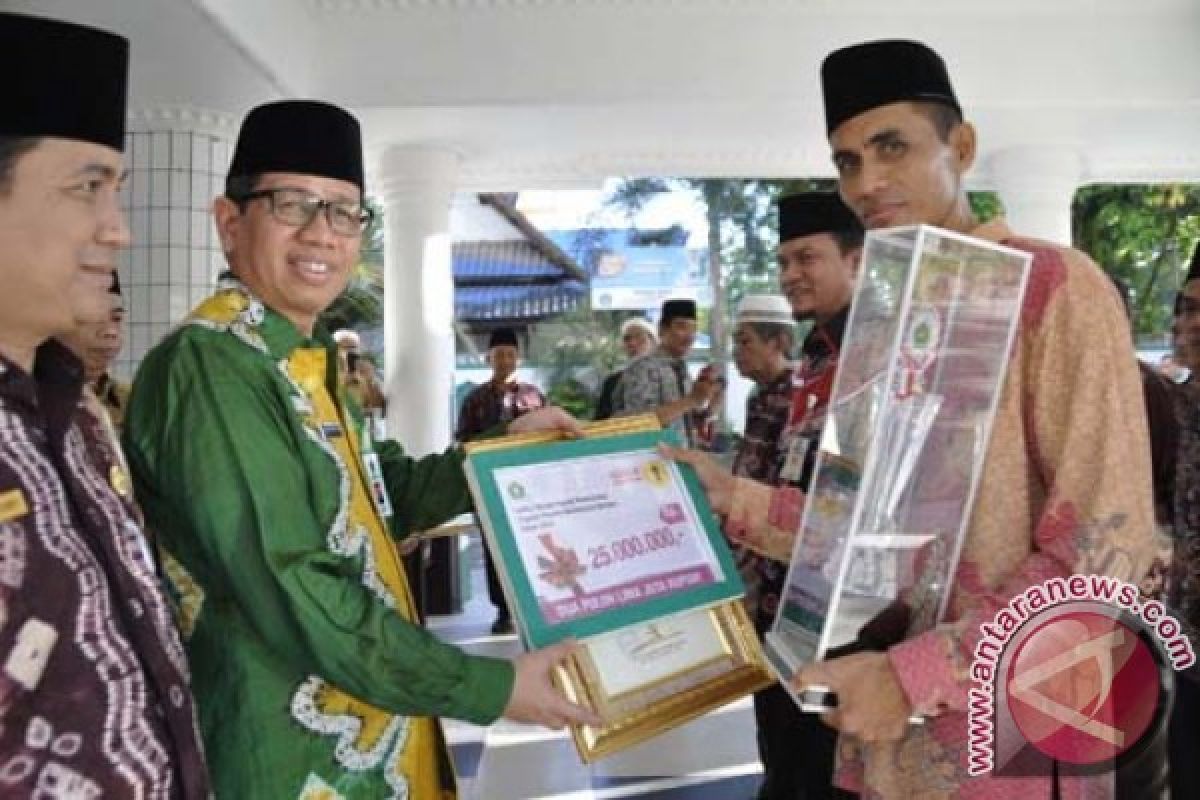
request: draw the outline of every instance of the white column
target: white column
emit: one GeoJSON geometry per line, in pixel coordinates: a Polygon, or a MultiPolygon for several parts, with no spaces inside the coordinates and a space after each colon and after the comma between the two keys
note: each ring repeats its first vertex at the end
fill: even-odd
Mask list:
{"type": "Polygon", "coordinates": [[[1003,202],[1007,219],[1015,233],[1067,245],[1071,243],[1071,207],[1074,195],[1082,180],[1084,163],[1079,152],[1069,147],[1050,147],[1021,146],[1000,150],[991,156],[989,163],[993,184],[1003,202]]]}
{"type": "Polygon", "coordinates": [[[136,109],[129,114],[125,159],[129,171],[122,200],[132,234],[131,247],[123,254],[119,268],[126,311],[126,344],[115,365],[117,375],[130,378],[143,356],[214,287],[216,275],[225,267],[210,210],[215,196],[222,192],[237,121],[228,114],[179,105],[136,109]]]}
{"type": "Polygon", "coordinates": [[[377,173],[385,214],[385,300],[384,305],[385,387],[388,400],[388,434],[417,457],[444,449],[452,441],[454,349],[453,320],[454,310],[449,211],[458,178],[459,156],[450,150],[428,147],[392,146],[383,151],[377,173]]]}

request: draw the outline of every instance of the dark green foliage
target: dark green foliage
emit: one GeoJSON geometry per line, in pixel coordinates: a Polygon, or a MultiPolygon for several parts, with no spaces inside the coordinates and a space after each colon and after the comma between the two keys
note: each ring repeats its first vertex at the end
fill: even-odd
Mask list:
{"type": "Polygon", "coordinates": [[[541,373],[541,382],[550,403],[560,405],[581,419],[590,419],[593,414],[600,383],[608,372],[622,365],[624,358],[619,339],[619,326],[628,315],[594,314],[586,308],[543,321],[533,327],[525,358],[526,362],[537,366],[541,373]]]}
{"type": "Polygon", "coordinates": [[[1192,250],[1200,236],[1200,185],[1185,184],[1132,185],[1114,184],[1097,184],[1081,188],[1076,194],[1072,210],[1073,224],[1072,236],[1074,245],[1089,254],[1101,267],[1126,283],[1130,288],[1135,333],[1139,336],[1164,336],[1170,329],[1174,297],[1186,273],[1192,250]]]}
{"type": "Polygon", "coordinates": [[[360,261],[346,289],[321,316],[321,322],[330,331],[346,328],[362,331],[380,327],[383,323],[383,284],[384,230],[382,209],[368,197],[367,204],[375,213],[373,221],[364,233],[360,261]]]}

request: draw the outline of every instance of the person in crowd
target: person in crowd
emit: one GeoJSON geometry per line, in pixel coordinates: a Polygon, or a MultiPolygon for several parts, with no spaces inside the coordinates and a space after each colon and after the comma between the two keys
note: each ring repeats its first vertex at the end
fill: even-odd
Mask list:
{"type": "MultiPolygon", "coordinates": [[[[1031,274],[975,501],[943,624],[874,652],[857,652],[810,665],[796,673],[792,688],[827,687],[837,694],[838,708],[822,718],[841,733],[835,781],[842,788],[872,797],[968,798],[1083,797],[1088,791],[1112,789],[1113,774],[1081,774],[1047,758],[1038,774],[1017,781],[993,774],[968,778],[966,704],[969,669],[982,626],[1023,589],[1054,576],[1103,573],[1137,584],[1145,577],[1156,555],[1149,441],[1135,357],[1116,292],[1092,261],[1076,250],[1014,234],[1000,218],[980,225],[968,201],[965,176],[976,155],[976,130],[965,120],[942,58],[921,42],[886,40],[849,46],[827,56],[821,70],[827,129],[841,197],[869,229],[925,223],[1032,253],[1031,274]],[[909,724],[914,713],[926,719],[923,725],[909,724]]],[[[789,553],[803,508],[803,493],[795,489],[775,489],[728,476],[698,454],[667,449],[674,457],[697,465],[714,509],[726,516],[725,529],[737,539],[789,553]]],[[[1136,779],[1144,791],[1157,792],[1165,777],[1153,768],[1136,779]]],[[[935,596],[909,597],[914,614],[935,596]]]]}
{"type": "MultiPolygon", "coordinates": [[[[493,371],[488,381],[474,389],[464,398],[455,433],[456,440],[461,443],[473,440],[528,413],[546,407],[546,399],[540,390],[534,385],[518,380],[517,371],[520,361],[520,351],[516,332],[508,327],[494,330],[489,336],[487,360],[493,371]]],[[[514,633],[514,626],[511,614],[490,548],[484,543],[484,557],[489,599],[498,612],[491,628],[493,634],[501,635],[514,633]]]]}
{"type": "Polygon", "coordinates": [[[101,319],[79,325],[76,330],[59,339],[83,362],[85,377],[89,387],[104,410],[115,430],[119,432],[122,426],[129,393],[129,386],[112,377],[110,370],[124,343],[124,332],[125,308],[117,274],[114,272],[110,289],[111,307],[101,319]]]}
{"type": "MultiPolygon", "coordinates": [[[[1180,432],[1179,419],[1179,405],[1182,400],[1182,389],[1159,370],[1139,359],[1137,364],[1141,381],[1150,437],[1152,474],[1154,487],[1155,515],[1160,529],[1167,530],[1173,526],[1175,495],[1175,481],[1180,432]]],[[[1133,318],[1128,286],[1122,280],[1110,274],[1109,278],[1117,291],[1132,335],[1133,318]]]]}
{"type": "MultiPolygon", "coordinates": [[[[621,344],[629,363],[652,352],[658,343],[654,328],[649,321],[639,316],[626,319],[620,327],[621,344]]],[[[601,385],[593,418],[598,421],[613,417],[613,397],[624,368],[613,371],[606,376],[601,385]]]]}
{"type": "MultiPolygon", "coordinates": [[[[778,472],[782,457],[780,445],[790,406],[792,376],[790,359],[795,333],[795,324],[787,300],[779,295],[752,294],[744,296],[739,303],[735,318],[733,358],[735,367],[742,377],[753,382],[754,388],[746,401],[746,426],[732,465],[733,474],[770,483],[778,472]]],[[[762,581],[760,557],[750,550],[739,548],[735,553],[746,590],[744,601],[753,619],[759,606],[758,589],[762,581]]]]}
{"type": "Polygon", "coordinates": [[[131,485],[101,410],[86,403],[84,363],[59,340],[111,315],[111,285],[118,255],[131,241],[117,194],[122,180],[129,50],[127,39],[105,31],[32,16],[0,12],[0,67],[6,75],[0,124],[0,334],[0,630],[0,795],[7,797],[73,797],[208,798],[211,791],[196,725],[184,652],[132,501],[131,485]]]}
{"type": "MultiPolygon", "coordinates": [[[[455,778],[437,716],[451,716],[486,725],[501,716],[557,728],[569,722],[599,723],[598,717],[560,696],[550,673],[572,650],[569,642],[509,660],[474,656],[440,641],[417,623],[396,540],[472,510],[459,447],[415,460],[392,441],[377,441],[339,387],[334,343],[317,318],[346,287],[371,213],[364,207],[361,132],[353,114],[319,101],[287,100],[256,107],[243,120],[225,187],[212,209],[229,270],[214,293],[144,358],[133,385],[123,439],[144,513],[159,538],[167,576],[179,598],[181,627],[194,673],[200,724],[218,797],[310,797],[442,799],[455,796],[455,778]]],[[[554,428],[578,435],[578,424],[560,409],[545,409],[512,421],[509,431],[554,428]]]]}
{"type": "MultiPolygon", "coordinates": [[[[1192,382],[1181,387],[1179,399],[1179,445],[1175,478],[1175,501],[1172,515],[1173,553],[1171,569],[1168,579],[1168,607],[1181,623],[1195,653],[1200,654],[1200,387],[1192,382]]],[[[1200,797],[1200,765],[1195,756],[1200,750],[1200,666],[1194,666],[1176,675],[1176,688],[1168,731],[1171,797],[1200,797]]]]}
{"type": "MultiPolygon", "coordinates": [[[[780,295],[747,295],[740,301],[735,319],[733,359],[738,373],[755,384],[746,402],[745,430],[732,465],[732,474],[772,484],[777,482],[784,458],[783,433],[790,411],[793,385],[790,361],[796,326],[787,300],[780,295]]],[[[759,752],[765,773],[758,798],[796,798],[795,786],[784,787],[782,776],[797,761],[809,761],[810,753],[796,754],[797,741],[785,729],[782,738],[777,733],[788,726],[780,721],[801,715],[782,686],[774,685],[755,694],[754,703],[759,752]]],[[[747,590],[744,601],[760,635],[769,627],[787,564],[767,558],[748,548],[734,547],[734,555],[747,590]]]]}
{"type": "MultiPolygon", "coordinates": [[[[809,482],[828,407],[860,259],[864,232],[860,222],[835,193],[815,192],[783,197],[778,204],[779,240],[777,256],[782,297],[751,301],[757,315],[764,316],[768,301],[771,319],[779,326],[782,319],[813,322],[795,366],[787,363],[792,330],[783,349],[783,327],[775,328],[776,342],[766,342],[770,327],[743,325],[740,315],[735,333],[735,360],[742,374],[759,373],[755,394],[748,400],[745,437],[728,480],[752,481],[762,487],[789,487],[802,492],[809,482]],[[759,367],[743,368],[742,359],[759,363],[759,367]],[[763,385],[768,372],[774,380],[763,385]],[[757,340],[744,335],[758,332],[757,340]]],[[[825,798],[843,795],[832,784],[835,735],[812,716],[801,714],[784,688],[776,685],[754,696],[759,748],[765,771],[760,798],[825,798]]],[[[773,623],[792,553],[790,531],[784,547],[764,548],[757,543],[734,542],[748,589],[748,599],[758,633],[764,634],[773,623]]]]}
{"type": "Polygon", "coordinates": [[[711,369],[703,371],[694,383],[688,374],[686,359],[694,344],[697,327],[697,310],[694,300],[673,299],[663,302],[658,329],[658,346],[653,352],[634,361],[625,368],[613,394],[613,417],[642,413],[655,413],[663,426],[673,428],[682,440],[694,446],[697,442],[700,428],[704,426],[709,406],[720,387],[711,369]]]}
{"type": "MultiPolygon", "coordinates": [[[[789,380],[788,402],[774,446],[772,467],[760,476],[741,471],[736,461],[733,475],[755,480],[762,485],[807,490],[826,416],[859,265],[864,231],[860,222],[835,193],[815,192],[782,197],[778,205],[779,243],[777,253],[780,285],[794,319],[813,322],[789,380]]],[[[838,796],[832,782],[835,735],[811,715],[801,714],[784,687],[774,686],[756,695],[755,706],[765,775],[761,798],[805,798],[809,800],[838,796]],[[804,755],[793,752],[799,746],[804,755]]],[[[785,549],[763,550],[744,543],[737,549],[753,554],[759,571],[757,629],[764,634],[774,620],[792,551],[785,549]]],[[[750,419],[747,415],[747,432],[750,436],[750,419]]]]}
{"type": "MultiPolygon", "coordinates": [[[[1185,357],[1191,358],[1191,379],[1177,386],[1174,394],[1178,423],[1178,449],[1176,454],[1174,480],[1174,500],[1170,514],[1174,550],[1168,582],[1168,606],[1182,623],[1196,653],[1200,655],[1200,383],[1195,377],[1197,347],[1200,343],[1200,250],[1199,246],[1194,253],[1184,283],[1176,300],[1174,326],[1185,357]]],[[[1200,796],[1200,764],[1195,755],[1200,749],[1200,665],[1178,674],[1168,736],[1171,790],[1173,798],[1200,796]]]]}
{"type": "Polygon", "coordinates": [[[1172,331],[1173,333],[1175,364],[1188,370],[1188,382],[1200,383],[1196,376],[1200,373],[1200,244],[1193,253],[1185,280],[1176,298],[1172,331]]]}
{"type": "Polygon", "coordinates": [[[333,338],[337,348],[339,373],[342,377],[342,383],[346,392],[359,406],[363,413],[373,418],[382,418],[386,411],[386,399],[374,364],[363,354],[361,338],[357,332],[349,329],[341,329],[333,333],[333,338]]]}

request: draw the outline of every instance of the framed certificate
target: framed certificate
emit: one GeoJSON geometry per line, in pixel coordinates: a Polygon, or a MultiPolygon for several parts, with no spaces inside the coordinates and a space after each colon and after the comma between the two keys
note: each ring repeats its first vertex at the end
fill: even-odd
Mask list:
{"type": "Polygon", "coordinates": [[[575,702],[594,709],[607,721],[603,729],[580,727],[572,731],[581,757],[587,762],[649,738],[770,683],[769,673],[740,599],[744,587],[693,470],[660,457],[656,444],[675,441],[672,433],[660,429],[654,416],[614,419],[586,426],[586,438],[568,441],[553,433],[526,434],[467,444],[466,470],[484,532],[525,646],[537,649],[573,636],[581,645],[577,656],[557,675],[564,693],[575,702]]]}

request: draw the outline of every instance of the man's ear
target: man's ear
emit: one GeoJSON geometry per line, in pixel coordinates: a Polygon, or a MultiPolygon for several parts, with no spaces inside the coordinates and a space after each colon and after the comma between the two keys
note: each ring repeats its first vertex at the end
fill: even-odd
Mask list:
{"type": "Polygon", "coordinates": [[[977,135],[976,130],[970,122],[964,121],[954,127],[950,132],[949,145],[953,152],[960,175],[965,174],[971,167],[975,160],[977,152],[977,135]]]}
{"type": "Polygon", "coordinates": [[[227,255],[232,251],[242,213],[237,203],[222,194],[214,200],[212,209],[215,223],[223,252],[227,255]]]}

